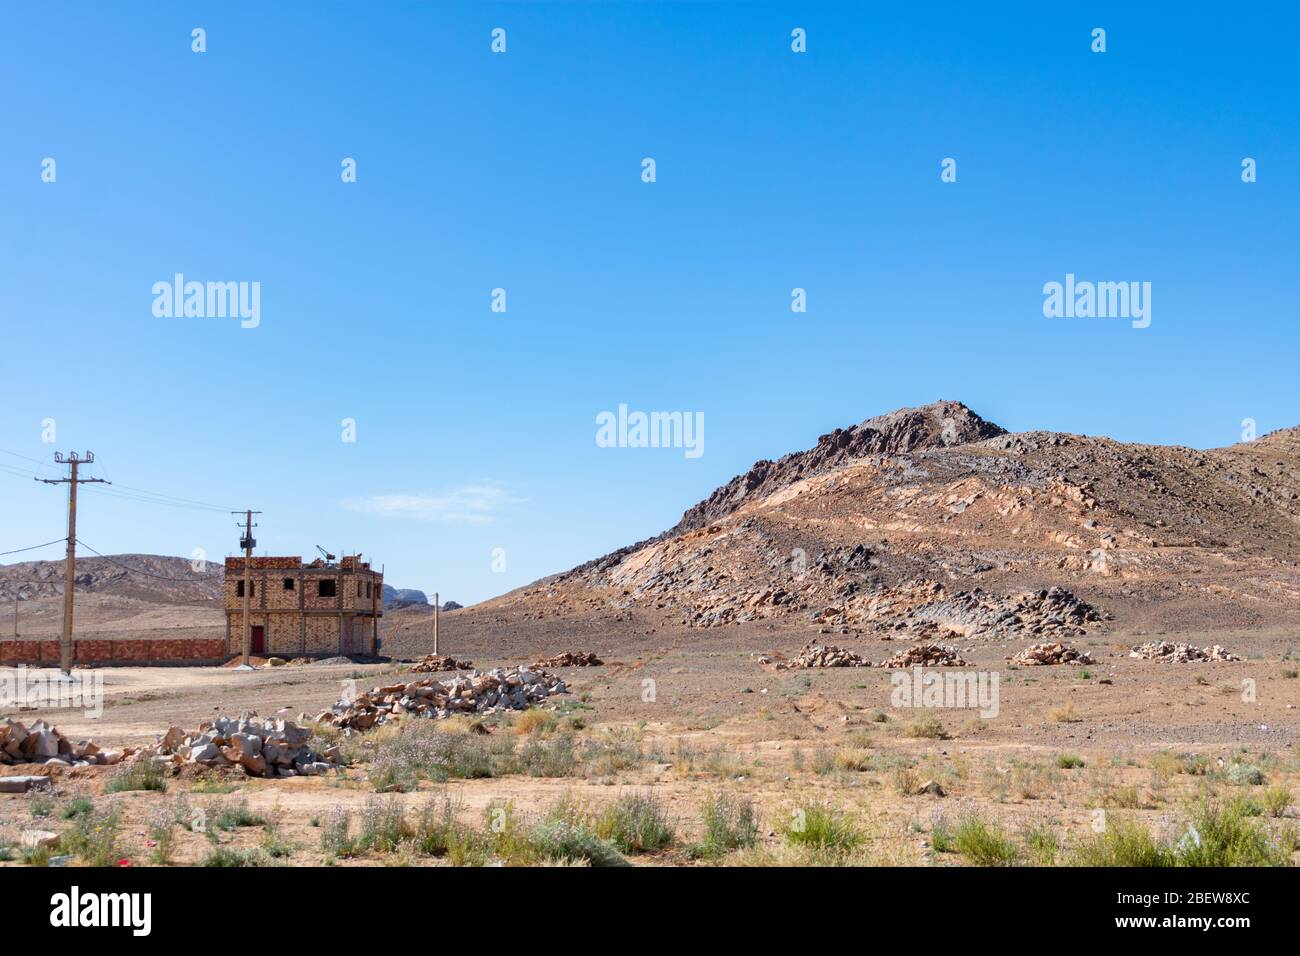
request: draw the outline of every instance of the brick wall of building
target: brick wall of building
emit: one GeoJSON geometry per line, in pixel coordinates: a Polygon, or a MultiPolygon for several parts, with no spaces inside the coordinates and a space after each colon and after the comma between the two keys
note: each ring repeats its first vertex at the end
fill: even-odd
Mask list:
{"type": "MultiPolygon", "coordinates": [[[[185,639],[73,640],[73,659],[79,666],[170,664],[203,664],[224,662],[228,657],[224,638],[183,638],[185,639]]],[[[0,640],[0,665],[57,665],[60,658],[60,640],[0,640]]]]}
{"type": "Polygon", "coordinates": [[[266,650],[269,655],[285,657],[297,657],[302,651],[302,637],[299,617],[295,615],[271,614],[268,618],[266,637],[266,650]]]}
{"type": "Polygon", "coordinates": [[[305,620],[306,637],[305,653],[309,655],[324,654],[338,654],[340,649],[339,619],[332,616],[307,616],[305,620]]]}

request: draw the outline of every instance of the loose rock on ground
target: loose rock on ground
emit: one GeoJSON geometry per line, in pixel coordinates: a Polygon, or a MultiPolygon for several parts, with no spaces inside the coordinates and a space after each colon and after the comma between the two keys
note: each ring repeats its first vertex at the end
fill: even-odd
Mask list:
{"type": "Polygon", "coordinates": [[[1089,654],[1071,645],[1058,641],[1034,644],[1024,649],[1010,659],[1012,663],[1026,666],[1072,664],[1088,665],[1096,663],[1089,654]]]}
{"type": "Polygon", "coordinates": [[[567,693],[564,680],[543,670],[524,667],[511,667],[471,673],[443,680],[432,678],[377,687],[351,700],[341,700],[330,710],[317,715],[316,721],[348,730],[364,730],[404,716],[443,718],[457,714],[489,715],[504,710],[523,710],[542,702],[552,695],[567,693]]]}
{"type": "Polygon", "coordinates": [[[1130,653],[1129,657],[1177,663],[1216,661],[1240,661],[1241,658],[1227,651],[1221,646],[1216,644],[1208,647],[1200,648],[1190,644],[1161,641],[1154,641],[1135,646],[1130,653]]]}

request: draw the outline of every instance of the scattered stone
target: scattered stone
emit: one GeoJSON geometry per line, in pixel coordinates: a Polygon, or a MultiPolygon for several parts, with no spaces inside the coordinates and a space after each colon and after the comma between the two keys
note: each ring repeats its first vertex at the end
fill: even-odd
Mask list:
{"type": "Polygon", "coordinates": [[[68,767],[110,763],[108,752],[102,752],[89,739],[74,743],[46,721],[38,719],[29,726],[8,718],[0,718],[0,765],[33,764],[68,767]]]}
{"type": "Polygon", "coordinates": [[[39,775],[20,775],[0,777],[0,793],[22,793],[37,789],[48,789],[52,786],[51,777],[39,775]]]}
{"type": "Polygon", "coordinates": [[[935,644],[918,644],[901,651],[878,666],[889,668],[908,668],[916,666],[966,666],[967,662],[962,659],[954,646],[935,644]]]}
{"type": "Polygon", "coordinates": [[[552,695],[567,693],[567,687],[562,679],[541,669],[523,666],[471,672],[444,680],[433,678],[377,687],[351,700],[340,700],[333,708],[318,715],[316,721],[348,730],[365,730],[405,716],[441,719],[456,714],[474,714],[487,715],[507,710],[523,710],[542,702],[552,695]]]}
{"type": "Polygon", "coordinates": [[[473,665],[471,661],[458,661],[452,657],[430,654],[414,664],[408,671],[414,673],[423,673],[449,671],[468,670],[472,669],[473,665]]]}
{"type": "Polygon", "coordinates": [[[154,746],[141,749],[130,756],[130,763],[153,760],[176,767],[186,764],[197,764],[213,768],[241,767],[247,776],[263,777],[294,776],[304,772],[303,768],[311,765],[313,775],[338,765],[338,750],[332,746],[319,753],[308,745],[313,732],[291,721],[276,717],[258,718],[256,714],[247,712],[238,717],[220,716],[200,724],[195,732],[187,732],[178,727],[169,727],[154,746]]]}
{"type": "Polygon", "coordinates": [[[26,849],[49,848],[57,844],[59,838],[58,834],[52,831],[37,829],[29,829],[22,831],[20,837],[20,845],[26,849]]]}
{"type": "Polygon", "coordinates": [[[579,652],[566,652],[537,662],[532,666],[537,669],[569,667],[582,667],[603,666],[603,661],[599,659],[595,653],[578,651],[579,652]]]}
{"type": "Polygon", "coordinates": [[[1128,656],[1135,658],[1177,663],[1216,661],[1241,661],[1239,657],[1227,651],[1221,646],[1216,644],[1208,647],[1198,648],[1191,644],[1160,641],[1152,641],[1134,647],[1128,656]]]}
{"type": "MultiPolygon", "coordinates": [[[[834,645],[819,645],[815,640],[808,643],[794,658],[774,664],[777,670],[808,668],[854,667],[873,667],[870,661],[851,651],[834,645]]],[[[768,663],[771,659],[765,656],[758,658],[760,663],[768,663]]]]}
{"type": "Polygon", "coordinates": [[[1010,659],[1012,663],[1026,666],[1071,664],[1090,665],[1095,663],[1094,659],[1087,653],[1067,644],[1057,641],[1034,644],[1024,649],[1010,659]]]}

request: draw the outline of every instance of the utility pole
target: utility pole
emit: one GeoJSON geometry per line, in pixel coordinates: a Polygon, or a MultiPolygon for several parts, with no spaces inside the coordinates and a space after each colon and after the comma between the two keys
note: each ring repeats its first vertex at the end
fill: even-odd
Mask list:
{"type": "Polygon", "coordinates": [[[433,654],[437,655],[438,651],[440,600],[438,592],[435,592],[435,613],[433,635],[433,654]]]}
{"type": "Polygon", "coordinates": [[[245,552],[242,611],[243,621],[242,660],[239,670],[252,670],[249,660],[251,647],[251,614],[250,601],[252,588],[251,569],[252,552],[256,542],[252,535],[252,528],[256,526],[251,517],[262,512],[247,510],[243,513],[245,517],[244,532],[239,543],[245,552]]]}
{"type": "Polygon", "coordinates": [[[60,670],[65,674],[70,674],[72,663],[72,645],[75,563],[77,487],[79,483],[112,483],[101,479],[79,478],[78,465],[94,463],[93,452],[87,451],[84,458],[79,458],[75,450],[65,459],[61,453],[55,452],[55,462],[69,464],[70,476],[64,479],[35,479],[46,484],[69,484],[68,526],[67,545],[65,563],[65,583],[63,629],[60,645],[60,670]]]}

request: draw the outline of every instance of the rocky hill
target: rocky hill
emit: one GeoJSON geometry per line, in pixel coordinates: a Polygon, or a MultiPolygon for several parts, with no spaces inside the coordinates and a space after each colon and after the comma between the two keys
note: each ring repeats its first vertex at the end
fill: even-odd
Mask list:
{"type": "Polygon", "coordinates": [[[460,613],[459,627],[481,618],[497,627],[545,622],[550,627],[636,622],[638,627],[696,632],[739,625],[788,627],[889,637],[998,638],[1077,635],[1090,630],[1184,630],[1300,623],[1300,429],[1287,429],[1245,444],[1210,450],[1116,442],[1108,438],[1036,431],[1011,434],[954,401],[893,412],[823,436],[809,449],[758,463],[686,511],[680,523],[661,534],[460,613]]]}
{"type": "MultiPolygon", "coordinates": [[[[74,583],[78,593],[107,593],[144,602],[171,605],[219,605],[224,577],[221,562],[208,562],[200,567],[185,558],[143,554],[122,554],[105,557],[78,555],[74,583]]],[[[65,568],[63,559],[25,562],[0,567],[0,600],[11,604],[16,596],[20,602],[62,597],[64,589],[65,568]]]]}

